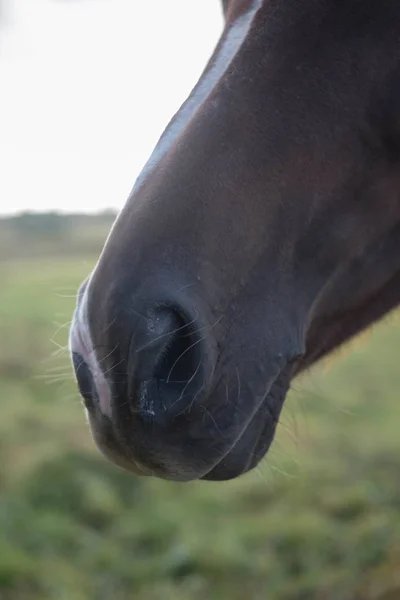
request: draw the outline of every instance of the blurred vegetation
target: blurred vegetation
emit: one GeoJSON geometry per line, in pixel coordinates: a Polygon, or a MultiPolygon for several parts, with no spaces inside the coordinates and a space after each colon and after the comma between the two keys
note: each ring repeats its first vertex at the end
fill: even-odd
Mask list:
{"type": "Polygon", "coordinates": [[[400,600],[400,395],[400,317],[395,313],[303,379],[296,382],[285,405],[278,436],[267,459],[252,473],[233,482],[180,484],[136,478],[108,464],[93,446],[72,376],[65,345],[77,287],[92,267],[114,217],[111,213],[92,217],[26,214],[0,221],[0,391],[2,411],[0,428],[0,600],[307,600],[400,600]]]}

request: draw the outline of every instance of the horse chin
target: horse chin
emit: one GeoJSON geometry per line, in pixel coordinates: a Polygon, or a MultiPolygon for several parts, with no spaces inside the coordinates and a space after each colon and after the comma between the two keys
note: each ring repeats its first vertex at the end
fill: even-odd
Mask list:
{"type": "MultiPolygon", "coordinates": [[[[243,475],[255,468],[266,455],[274,439],[277,421],[268,407],[268,397],[245,430],[240,438],[226,456],[205,475],[199,479],[213,481],[222,481],[231,480],[243,475]]],[[[285,397],[281,397],[282,404],[285,397]]]]}

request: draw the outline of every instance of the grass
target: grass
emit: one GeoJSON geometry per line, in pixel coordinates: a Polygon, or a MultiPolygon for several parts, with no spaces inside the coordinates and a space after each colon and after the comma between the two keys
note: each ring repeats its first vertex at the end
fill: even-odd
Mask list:
{"type": "Polygon", "coordinates": [[[276,441],[267,459],[253,473],[231,482],[179,484],[136,478],[109,465],[93,446],[75,386],[65,348],[76,288],[95,262],[97,254],[69,257],[50,253],[34,260],[24,257],[0,261],[0,393],[2,404],[0,439],[0,596],[1,600],[222,600],[394,600],[400,598],[400,366],[400,317],[396,313],[301,380],[296,381],[286,403],[276,441]]]}

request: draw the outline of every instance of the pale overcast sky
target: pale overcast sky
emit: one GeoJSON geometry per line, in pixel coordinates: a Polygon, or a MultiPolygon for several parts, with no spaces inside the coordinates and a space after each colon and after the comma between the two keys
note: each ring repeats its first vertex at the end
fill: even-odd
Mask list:
{"type": "Polygon", "coordinates": [[[94,211],[108,207],[121,208],[140,170],[169,119],[195,84],[216,42],[222,27],[220,0],[3,0],[6,11],[5,25],[0,30],[0,213],[30,210],[94,211]]]}

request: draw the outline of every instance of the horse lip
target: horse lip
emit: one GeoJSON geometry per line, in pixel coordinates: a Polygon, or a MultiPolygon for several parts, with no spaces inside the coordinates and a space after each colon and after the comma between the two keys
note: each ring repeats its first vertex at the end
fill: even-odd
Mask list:
{"type": "Polygon", "coordinates": [[[143,476],[150,476],[155,475],[152,469],[142,464],[142,462],[130,455],[129,458],[123,450],[117,435],[115,434],[111,419],[107,416],[103,415],[99,410],[87,410],[88,420],[91,428],[94,441],[101,452],[109,461],[121,468],[136,475],[143,476]]]}

